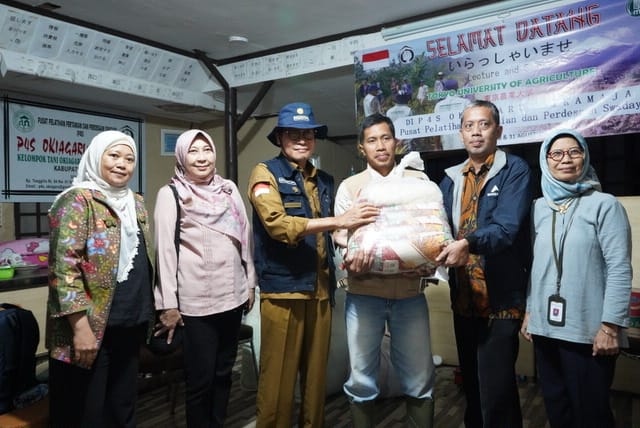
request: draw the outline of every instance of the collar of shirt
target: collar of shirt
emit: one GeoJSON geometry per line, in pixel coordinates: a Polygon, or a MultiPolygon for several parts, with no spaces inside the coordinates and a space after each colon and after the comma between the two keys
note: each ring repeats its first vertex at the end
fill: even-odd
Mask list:
{"type": "Polygon", "coordinates": [[[381,180],[385,179],[394,175],[394,171],[396,170],[397,166],[398,165],[394,165],[393,169],[385,176],[382,175],[368,164],[367,165],[367,169],[372,178],[376,180],[381,180]]]}
{"type": "Polygon", "coordinates": [[[463,175],[467,175],[470,172],[477,176],[481,175],[489,171],[493,164],[495,156],[495,153],[490,154],[481,166],[480,171],[476,172],[470,160],[468,160],[466,165],[463,167],[462,172],[463,175]]]}
{"type": "Polygon", "coordinates": [[[303,176],[306,178],[312,178],[316,176],[317,174],[317,170],[313,165],[312,163],[308,161],[305,166],[305,168],[301,168],[297,163],[289,161],[290,165],[295,169],[302,172],[303,176]]]}

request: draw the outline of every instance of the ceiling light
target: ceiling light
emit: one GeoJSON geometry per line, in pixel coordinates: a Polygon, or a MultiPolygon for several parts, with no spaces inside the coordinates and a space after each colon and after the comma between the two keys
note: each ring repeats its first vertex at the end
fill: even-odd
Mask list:
{"type": "Polygon", "coordinates": [[[230,37],[229,35],[228,42],[231,43],[237,43],[244,44],[248,43],[248,38],[244,36],[236,35],[231,35],[230,37]]]}

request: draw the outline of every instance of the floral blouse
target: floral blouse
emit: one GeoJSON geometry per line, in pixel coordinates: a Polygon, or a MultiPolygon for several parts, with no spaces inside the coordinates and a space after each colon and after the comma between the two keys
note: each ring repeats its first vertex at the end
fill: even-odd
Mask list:
{"type": "MultiPolygon", "coordinates": [[[[103,337],[115,290],[120,244],[120,221],[116,214],[107,206],[104,194],[97,190],[81,189],[73,189],[64,194],[55,202],[50,211],[49,293],[47,308],[46,344],[52,358],[71,363],[73,359],[73,335],[70,324],[64,316],[86,310],[90,325],[100,345],[103,337]]],[[[143,234],[147,249],[147,254],[151,254],[149,234],[148,214],[141,196],[135,195],[138,226],[143,234]]]]}

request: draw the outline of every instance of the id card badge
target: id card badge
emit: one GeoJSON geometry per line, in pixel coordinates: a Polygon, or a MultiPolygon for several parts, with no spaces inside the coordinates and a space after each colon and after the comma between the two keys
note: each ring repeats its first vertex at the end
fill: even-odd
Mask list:
{"type": "Polygon", "coordinates": [[[554,295],[551,295],[548,299],[548,311],[547,318],[550,325],[563,327],[565,324],[566,300],[557,294],[554,295]]]}

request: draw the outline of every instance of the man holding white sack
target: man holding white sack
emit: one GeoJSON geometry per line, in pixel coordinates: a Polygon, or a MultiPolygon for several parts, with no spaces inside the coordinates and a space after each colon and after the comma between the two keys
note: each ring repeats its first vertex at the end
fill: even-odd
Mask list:
{"type": "MultiPolygon", "coordinates": [[[[396,372],[402,393],[406,395],[407,415],[407,426],[412,427],[428,428],[433,426],[434,404],[432,394],[435,381],[435,370],[431,353],[428,306],[423,291],[424,287],[420,275],[427,272],[400,273],[393,275],[370,273],[374,260],[372,254],[353,245],[346,230],[339,230],[334,235],[337,245],[344,248],[345,267],[348,273],[348,282],[345,310],[347,337],[350,365],[350,375],[343,388],[350,401],[354,428],[375,427],[374,411],[376,398],[380,395],[380,387],[377,383],[380,366],[380,355],[381,343],[387,327],[391,337],[391,359],[396,372]]],[[[420,171],[399,169],[395,162],[396,139],[393,123],[389,118],[380,114],[374,114],[365,118],[361,126],[358,148],[367,161],[367,169],[344,180],[338,188],[335,205],[335,216],[343,213],[356,203],[365,187],[371,183],[375,186],[398,176],[409,177],[428,182],[426,175],[420,171]]]]}
{"type": "Polygon", "coordinates": [[[468,154],[468,160],[444,170],[446,174],[440,185],[456,241],[448,245],[437,259],[445,266],[452,268],[450,274],[451,299],[457,348],[467,406],[465,412],[465,424],[466,428],[523,427],[515,370],[519,345],[518,334],[525,307],[525,296],[531,257],[528,220],[532,200],[530,168],[523,159],[498,149],[497,142],[502,133],[499,111],[493,103],[476,99],[463,110],[460,132],[461,139],[468,154]]]}
{"type": "Polygon", "coordinates": [[[298,102],[285,105],[280,111],[276,125],[267,137],[270,142],[281,149],[279,155],[255,166],[250,176],[248,196],[253,208],[253,228],[255,243],[254,258],[260,291],[260,370],[256,403],[256,428],[291,427],[296,385],[300,386],[301,400],[298,422],[300,428],[323,427],[327,369],[331,332],[332,303],[335,287],[334,268],[331,262],[333,253],[330,232],[338,228],[350,229],[373,221],[379,210],[369,204],[354,205],[353,209],[340,216],[332,216],[333,177],[315,167],[310,161],[316,146],[316,139],[327,137],[327,126],[317,123],[310,105],[298,102]]]}

